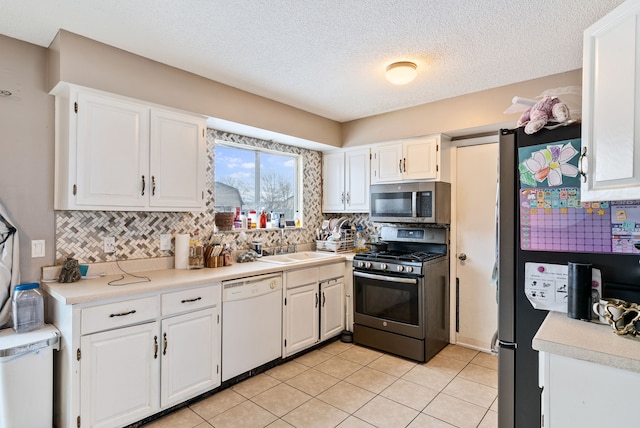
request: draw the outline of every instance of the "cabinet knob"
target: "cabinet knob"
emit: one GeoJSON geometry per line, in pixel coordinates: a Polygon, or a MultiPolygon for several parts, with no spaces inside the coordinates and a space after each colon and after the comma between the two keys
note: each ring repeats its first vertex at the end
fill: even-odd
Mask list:
{"type": "Polygon", "coordinates": [[[467,259],[467,255],[465,253],[461,253],[458,255],[458,259],[461,261],[465,261],[467,259]]]}

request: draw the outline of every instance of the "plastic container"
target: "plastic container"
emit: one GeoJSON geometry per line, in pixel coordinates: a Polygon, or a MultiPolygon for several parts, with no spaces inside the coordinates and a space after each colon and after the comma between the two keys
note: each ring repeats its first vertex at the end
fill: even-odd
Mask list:
{"type": "Polygon", "coordinates": [[[53,350],[59,348],[59,332],[53,325],[46,325],[39,330],[22,334],[15,333],[12,329],[4,329],[0,331],[0,427],[51,427],[53,423],[53,350]]]}
{"type": "Polygon", "coordinates": [[[32,331],[41,328],[44,324],[44,310],[43,297],[39,289],[39,283],[27,283],[15,286],[12,301],[12,311],[14,330],[18,333],[22,333],[32,331]]]}

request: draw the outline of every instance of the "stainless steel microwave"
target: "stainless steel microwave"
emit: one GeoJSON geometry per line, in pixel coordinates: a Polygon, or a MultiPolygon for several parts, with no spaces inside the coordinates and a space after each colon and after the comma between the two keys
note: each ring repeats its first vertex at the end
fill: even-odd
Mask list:
{"type": "Polygon", "coordinates": [[[450,183],[442,182],[405,182],[407,183],[379,184],[370,186],[370,220],[375,222],[416,223],[450,224],[451,212],[451,189],[450,183]]]}

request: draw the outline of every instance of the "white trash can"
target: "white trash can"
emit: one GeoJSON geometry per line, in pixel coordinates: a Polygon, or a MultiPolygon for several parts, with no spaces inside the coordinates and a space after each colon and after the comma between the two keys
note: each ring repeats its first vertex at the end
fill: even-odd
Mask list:
{"type": "Polygon", "coordinates": [[[17,428],[52,427],[53,421],[53,349],[59,349],[59,332],[53,325],[46,325],[40,329],[24,333],[17,333],[11,328],[0,330],[0,428],[17,428]]]}

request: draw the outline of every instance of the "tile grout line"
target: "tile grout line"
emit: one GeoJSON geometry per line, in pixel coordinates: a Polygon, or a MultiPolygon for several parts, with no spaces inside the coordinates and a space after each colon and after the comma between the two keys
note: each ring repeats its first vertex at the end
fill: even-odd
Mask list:
{"type": "MultiPolygon", "coordinates": [[[[421,414],[440,420],[442,420],[423,412],[440,394],[455,398],[478,407],[484,410],[483,415],[479,423],[480,425],[491,409],[497,397],[493,399],[490,406],[486,408],[477,404],[443,392],[464,370],[472,364],[483,369],[490,370],[494,369],[472,362],[480,354],[478,350],[470,360],[464,360],[444,355],[442,356],[449,359],[465,363],[463,367],[453,376],[421,410],[416,409],[396,400],[380,395],[385,391],[400,380],[423,387],[428,387],[403,378],[408,373],[416,367],[421,366],[443,373],[451,373],[444,370],[430,367],[423,363],[417,363],[398,376],[370,366],[385,356],[395,357],[394,355],[383,353],[365,364],[348,358],[339,356],[355,346],[351,345],[345,349],[337,353],[323,351],[321,347],[313,351],[319,351],[330,355],[331,357],[314,365],[309,365],[299,362],[297,363],[304,366],[305,370],[285,380],[281,380],[267,372],[265,374],[278,383],[249,398],[236,391],[233,391],[242,397],[243,401],[214,416],[212,419],[248,401],[272,415],[275,419],[271,424],[279,420],[288,424],[283,418],[287,415],[315,398],[319,401],[347,415],[338,425],[342,423],[351,416],[366,423],[370,423],[354,415],[357,412],[376,398],[380,397],[419,413],[406,425],[413,423],[421,414]],[[310,398],[281,416],[277,415],[252,399],[282,384],[308,395],[310,398]],[[344,382],[374,395],[352,412],[345,411],[317,397],[342,382],[344,382]],[[338,381],[314,396],[286,382],[309,371],[313,370],[338,381]],[[385,375],[393,377],[393,381],[379,392],[374,392],[346,380],[349,377],[360,371],[365,367],[385,375]],[[339,377],[319,370],[315,367],[336,357],[359,365],[358,369],[343,377],[339,377]]],[[[205,419],[189,406],[191,410],[209,425],[214,426],[210,421],[205,419]]],[[[491,386],[465,378],[460,379],[487,387],[491,386]]]]}

